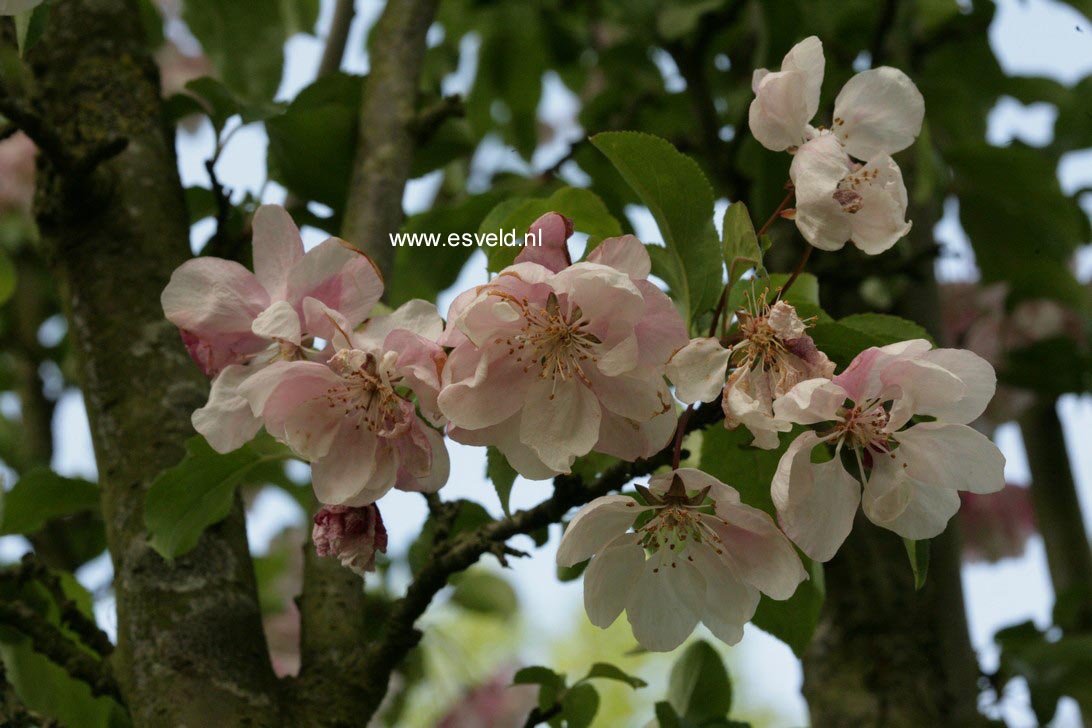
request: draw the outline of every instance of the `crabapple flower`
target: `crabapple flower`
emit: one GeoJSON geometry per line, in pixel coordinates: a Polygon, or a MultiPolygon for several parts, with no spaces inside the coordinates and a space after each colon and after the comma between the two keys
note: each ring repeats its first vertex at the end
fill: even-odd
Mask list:
{"type": "Polygon", "coordinates": [[[1004,487],[1004,457],[990,440],[966,425],[982,413],[994,392],[996,381],[992,366],[971,352],[953,349],[932,349],[926,340],[914,340],[863,351],[834,380],[816,379],[803,381],[774,403],[775,416],[787,421],[816,427],[797,437],[781,457],[770,491],[783,531],[810,557],[822,562],[831,559],[850,531],[859,504],[872,522],[909,539],[929,539],[939,534],[960,506],[959,490],[978,494],[993,493],[1004,487]],[[812,451],[822,443],[834,446],[834,458],[813,464],[812,451]],[[843,450],[853,453],[857,475],[852,475],[843,463],[843,450]],[[934,420],[910,424],[915,415],[929,416],[934,420]]]}
{"type": "Polygon", "coordinates": [[[392,488],[434,492],[446,482],[449,470],[448,456],[441,434],[426,422],[443,423],[435,406],[445,354],[435,340],[443,329],[434,305],[414,299],[390,314],[370,319],[361,331],[350,333],[342,325],[330,343],[336,352],[326,361],[279,360],[248,377],[238,388],[239,396],[245,399],[271,435],[288,445],[295,454],[312,463],[312,480],[319,502],[330,505],[363,506],[374,502],[392,488]],[[421,416],[408,395],[415,393],[421,416]]]}
{"type": "Polygon", "coordinates": [[[593,450],[629,460],[648,456],[665,447],[676,427],[672,399],[662,375],[670,354],[686,342],[686,328],[669,298],[647,279],[651,262],[642,244],[633,235],[604,240],[584,261],[570,266],[561,251],[571,226],[562,216],[551,212],[533,225],[550,232],[540,247],[525,249],[517,260],[488,283],[463,293],[452,304],[442,343],[453,347],[444,369],[439,407],[450,422],[449,437],[469,445],[496,445],[520,474],[538,480],[569,471],[575,459],[593,450]]]}
{"type": "Polygon", "coordinates": [[[907,196],[900,169],[890,156],[910,145],[919,134],[924,115],[924,102],[918,89],[902,71],[889,67],[874,68],[855,75],[844,86],[835,100],[832,128],[813,128],[809,123],[818,108],[825,63],[821,43],[814,35],[797,44],[785,57],[780,71],[756,70],[752,84],[755,97],[749,109],[749,127],[757,140],[772,151],[789,151],[795,155],[790,171],[796,197],[795,220],[802,234],[813,246],[826,250],[838,250],[849,240],[869,255],[885,251],[908,232],[911,224],[905,221],[907,196]]]}
{"type": "Polygon", "coordinates": [[[753,434],[755,446],[766,449],[776,448],[779,442],[778,433],[790,430],[792,424],[773,415],[773,402],[800,382],[808,379],[833,377],[834,365],[815,345],[806,332],[806,324],[798,315],[794,307],[782,300],[767,306],[763,293],[754,312],[743,310],[737,312],[742,340],[726,349],[714,338],[697,338],[678,351],[668,364],[667,376],[676,386],[676,396],[685,403],[710,402],[723,392],[722,406],[725,413],[724,426],[731,430],[742,424],[753,434]],[[735,367],[725,382],[728,366],[735,367]]]}
{"type": "Polygon", "coordinates": [[[626,495],[610,495],[595,499],[576,514],[565,531],[557,555],[558,565],[571,566],[592,557],[584,575],[584,604],[591,623],[602,628],[610,626],[624,609],[638,643],[650,650],[669,651],[683,642],[700,620],[722,641],[733,645],[742,639],[744,624],[752,618],[762,592],[777,600],[788,599],[807,575],[791,543],[766,513],[741,503],[738,492],[709,475],[694,469],[685,468],[653,477],[646,488],[638,488],[649,505],[642,505],[626,495]]]}
{"type": "Polygon", "coordinates": [[[318,557],[335,556],[341,561],[342,565],[362,576],[367,572],[375,571],[376,553],[386,553],[387,535],[379,509],[374,503],[363,507],[325,506],[316,513],[311,537],[318,557]]]}
{"type": "Polygon", "coordinates": [[[253,222],[254,273],[236,262],[212,257],[197,257],[176,268],[160,299],[167,319],[178,327],[190,355],[213,382],[208,403],[193,414],[193,425],[218,452],[234,450],[255,435],[260,425],[238,393],[239,385],[262,367],[277,361],[323,358],[309,346],[314,336],[330,340],[336,331],[332,322],[340,318],[350,330],[364,320],[383,292],[383,279],[369,258],[342,241],[332,237],[305,254],[298,229],[285,209],[268,204],[257,209],[253,222]]]}

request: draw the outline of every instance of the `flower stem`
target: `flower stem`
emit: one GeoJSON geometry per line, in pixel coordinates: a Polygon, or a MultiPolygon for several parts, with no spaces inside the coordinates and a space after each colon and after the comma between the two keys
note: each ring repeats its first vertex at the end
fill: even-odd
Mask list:
{"type": "Polygon", "coordinates": [[[785,284],[779,291],[775,299],[775,303],[780,300],[789,289],[803,271],[806,264],[811,255],[812,245],[806,245],[804,252],[785,284]]]}
{"type": "Polygon", "coordinates": [[[792,200],[795,193],[795,189],[790,182],[786,184],[788,191],[783,199],[774,211],[758,231],[756,236],[759,238],[766,234],[774,222],[779,218],[781,214],[792,200]]]}

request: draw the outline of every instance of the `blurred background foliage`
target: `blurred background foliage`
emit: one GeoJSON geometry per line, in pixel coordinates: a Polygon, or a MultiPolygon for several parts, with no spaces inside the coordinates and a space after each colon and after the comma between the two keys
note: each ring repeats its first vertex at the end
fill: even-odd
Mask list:
{"type": "MultiPolygon", "coordinates": [[[[1092,147],[1092,75],[1074,82],[1005,74],[987,35],[997,7],[985,0],[493,0],[443,0],[430,36],[419,88],[417,142],[411,174],[419,183],[403,231],[447,234],[524,225],[545,209],[562,209],[591,240],[619,232],[648,231],[647,213],[631,188],[587,136],[608,130],[638,130],[662,137],[699,164],[722,211],[726,202],[743,201],[760,223],[782,200],[791,157],[762,149],[745,128],[753,69],[776,66],[793,43],[813,33],[825,42],[827,74],[819,118],[829,115],[835,91],[853,72],[886,63],[907,70],[926,98],[926,122],[918,142],[897,157],[908,181],[915,232],[908,242],[867,261],[853,251],[812,256],[823,308],[838,316],[866,309],[914,317],[941,342],[972,348],[996,365],[1004,386],[981,428],[1022,422],[1034,485],[1007,489],[1003,497],[965,503],[966,558],[991,561],[1018,553],[1036,526],[1043,531],[1059,606],[1050,629],[1018,624],[998,635],[1002,661],[981,680],[984,705],[1000,699],[1010,678],[1026,680],[1036,718],[1049,722],[1062,695],[1075,698],[1092,714],[1088,545],[1054,404],[1061,395],[1087,393],[1091,384],[1089,267],[1076,262],[1090,240],[1090,187],[1063,191],[1057,172],[1066,155],[1092,147]],[[1041,144],[1014,139],[999,147],[986,138],[990,112],[1009,101],[1057,110],[1051,138],[1041,144]],[[946,215],[957,215],[971,250],[945,251],[933,237],[934,226],[946,215]],[[934,271],[954,254],[968,272],[963,283],[937,285],[934,271]]],[[[298,221],[313,233],[340,233],[348,201],[363,79],[325,62],[312,82],[285,98],[285,42],[297,34],[318,34],[319,0],[141,0],[148,45],[159,63],[168,119],[185,136],[209,120],[216,136],[208,182],[186,190],[197,253],[248,259],[249,219],[258,202],[283,199],[298,221]],[[237,131],[251,124],[265,127],[268,183],[257,190],[223,190],[214,171],[237,131]]],[[[59,296],[40,258],[32,216],[34,148],[24,136],[5,132],[0,157],[0,452],[9,484],[0,513],[0,534],[26,536],[34,561],[6,566],[0,589],[39,591],[19,598],[60,624],[56,611],[67,598],[85,615],[110,592],[108,582],[93,596],[68,575],[100,556],[105,546],[95,483],[52,473],[58,398],[78,384],[59,296]],[[63,595],[39,588],[41,566],[60,576],[63,595]]],[[[501,570],[484,567],[462,576],[444,605],[430,613],[425,640],[399,674],[382,719],[389,725],[520,725],[537,702],[535,686],[507,687],[519,668],[524,608],[501,570]]],[[[556,672],[578,677],[606,655],[649,688],[597,680],[597,726],[638,725],[672,711],[653,707],[670,693],[672,657],[624,654],[634,645],[624,622],[602,633],[574,613],[572,629],[543,662],[556,672]]],[[[6,629],[0,629],[6,680],[30,710],[71,725],[123,725],[127,721],[109,697],[96,697],[6,629]]],[[[296,670],[301,528],[292,525],[274,538],[256,563],[271,652],[279,674],[296,670]]],[[[469,248],[397,249],[388,281],[388,303],[435,298],[461,279],[480,280],[485,262],[469,248]]],[[[760,500],[776,458],[746,449],[746,437],[716,429],[687,442],[695,461],[760,500]]],[[[801,652],[813,634],[823,597],[815,581],[784,612],[762,611],[757,623],[801,652]]],[[[414,567],[414,550],[392,553],[368,588],[376,625],[414,567]]],[[[250,501],[266,486],[283,489],[308,509],[306,469],[279,463],[247,472],[250,501]]],[[[787,270],[803,244],[789,224],[775,227],[770,269],[787,270]]],[[[746,702],[731,717],[758,725],[776,725],[776,708],[746,702]]],[[[739,674],[729,659],[737,697],[768,676],[739,674]]],[[[511,487],[513,474],[491,459],[490,475],[500,493],[511,487]]],[[[357,2],[357,23],[374,21],[380,4],[357,2]]],[[[1075,0],[1068,4],[1088,18],[1092,2],[1075,0]]],[[[491,517],[468,504],[468,522],[491,517]]],[[[201,528],[217,519],[212,511],[196,516],[201,528]]],[[[579,466],[592,473],[604,465],[591,459],[579,466]]],[[[1071,29],[1092,38],[1087,20],[1071,29]]]]}

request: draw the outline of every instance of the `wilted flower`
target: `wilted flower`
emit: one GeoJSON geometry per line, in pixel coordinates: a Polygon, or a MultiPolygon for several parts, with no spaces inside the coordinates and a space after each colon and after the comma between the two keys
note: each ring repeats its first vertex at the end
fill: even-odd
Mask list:
{"type": "Polygon", "coordinates": [[[879,348],[869,348],[857,356],[847,369],[832,380],[818,379],[803,381],[774,403],[775,416],[790,422],[818,427],[799,435],[782,455],[770,490],[783,530],[808,556],[821,562],[831,559],[850,531],[859,503],[871,521],[912,540],[936,537],[959,508],[958,490],[989,494],[1003,488],[1004,457],[990,440],[965,424],[979,417],[994,392],[996,379],[991,365],[969,351],[950,349],[933,350],[926,340],[914,340],[879,348]],[[833,458],[821,463],[812,462],[812,452],[821,442],[835,446],[833,458]],[[843,449],[854,454],[857,476],[851,475],[841,460],[843,449]],[[904,428],[916,414],[934,418],[904,428]]]}
{"type": "Polygon", "coordinates": [[[783,301],[768,306],[763,295],[756,304],[756,311],[738,311],[740,341],[726,349],[714,338],[694,339],[674,355],[668,365],[667,375],[676,386],[676,394],[682,402],[712,401],[724,390],[722,404],[725,414],[725,425],[729,430],[744,424],[755,438],[753,445],[770,450],[778,446],[778,433],[791,430],[791,423],[774,417],[773,402],[801,381],[818,377],[829,378],[834,374],[834,364],[818,349],[806,332],[806,325],[791,305],[783,301]],[[735,367],[724,383],[728,366],[735,367]]]}
{"type": "Polygon", "coordinates": [[[311,462],[316,497],[324,504],[358,506],[372,503],[394,487],[406,490],[435,491],[446,482],[450,464],[442,436],[419,416],[409,393],[415,394],[423,415],[436,425],[443,422],[435,406],[445,354],[436,341],[443,325],[433,304],[414,299],[388,315],[372,318],[359,333],[340,328],[330,343],[334,354],[326,361],[277,361],[250,376],[237,389],[272,435],[289,446],[295,454],[311,462]]]}
{"type": "Polygon", "coordinates": [[[386,553],[387,535],[379,509],[374,503],[363,507],[325,506],[315,514],[312,538],[317,555],[324,557],[334,556],[340,559],[342,565],[363,576],[366,572],[375,571],[376,553],[386,553]]]}
{"type": "Polygon", "coordinates": [[[299,232],[288,213],[280,206],[264,205],[257,210],[253,223],[254,274],[237,262],[211,257],[197,257],[176,268],[160,299],[167,318],[179,328],[191,357],[213,381],[208,403],[192,415],[195,428],[220,452],[232,451],[253,437],[261,425],[238,394],[240,384],[263,366],[279,361],[320,360],[326,357],[312,348],[314,336],[330,340],[335,332],[335,319],[343,319],[348,330],[362,322],[382,294],[383,281],[371,260],[339,239],[331,238],[305,254],[299,232]]]}
{"type": "Polygon", "coordinates": [[[443,343],[454,347],[446,364],[439,406],[451,423],[449,436],[470,445],[496,445],[523,476],[542,479],[568,471],[576,457],[594,450],[630,460],[654,454],[668,442],[676,424],[670,394],[662,378],[668,356],[686,341],[685,327],[670,300],[647,279],[651,265],[645,248],[632,235],[605,240],[582,262],[570,266],[560,251],[569,227],[563,217],[552,212],[534,225],[554,232],[543,241],[551,249],[529,248],[490,282],[462,294],[452,305],[443,343]]]}
{"type": "Polygon", "coordinates": [[[794,549],[766,513],[741,503],[738,492],[704,472],[686,468],[652,477],[647,489],[639,488],[648,504],[644,505],[625,495],[602,496],[582,508],[568,525],[556,556],[559,566],[571,566],[594,556],[584,575],[584,603],[591,623],[605,629],[625,610],[637,641],[648,650],[669,651],[683,642],[700,620],[722,641],[733,645],[742,638],[744,625],[753,616],[762,592],[777,600],[788,599],[807,575],[794,549]]]}
{"type": "Polygon", "coordinates": [[[785,57],[781,71],[756,70],[752,85],[756,96],[749,110],[750,129],[758,141],[773,151],[788,150],[796,155],[789,171],[796,193],[795,221],[808,243],[825,250],[838,250],[849,240],[866,253],[875,254],[885,251],[910,230],[910,223],[904,221],[908,199],[900,170],[890,155],[909,146],[919,134],[924,114],[924,102],[914,83],[901,71],[885,66],[858,73],[845,84],[835,101],[832,128],[813,128],[809,123],[818,108],[825,63],[821,43],[814,35],[797,44],[785,57]]]}

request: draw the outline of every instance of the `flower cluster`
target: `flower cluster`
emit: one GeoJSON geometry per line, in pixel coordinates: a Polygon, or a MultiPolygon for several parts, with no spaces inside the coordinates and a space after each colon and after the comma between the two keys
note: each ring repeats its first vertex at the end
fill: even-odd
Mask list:
{"type": "Polygon", "coordinates": [[[924,116],[924,99],[906,73],[887,66],[859,72],[844,85],[836,99],[831,127],[814,127],[809,123],[818,110],[825,63],[821,41],[813,35],[796,45],[785,57],[780,71],[756,70],[752,84],[755,97],[748,112],[751,132],[763,146],[774,151],[788,151],[795,155],[789,171],[796,195],[795,221],[803,237],[816,248],[838,251],[849,240],[867,254],[878,254],[891,247],[911,229],[905,218],[908,197],[900,169],[889,156],[909,146],[919,134],[924,116]]]}
{"type": "MultiPolygon", "coordinates": [[[[333,237],[305,253],[299,232],[283,208],[263,205],[253,217],[253,272],[234,262],[201,256],[179,267],[161,296],[165,314],[179,329],[190,355],[212,380],[208,403],[193,414],[193,426],[221,453],[240,447],[262,428],[312,465],[314,490],[321,504],[312,535],[316,549],[363,575],[386,548],[386,533],[376,502],[392,488],[431,492],[445,485],[450,467],[443,435],[463,444],[495,447],[524,478],[543,479],[572,472],[578,459],[593,452],[628,461],[651,457],[674,445],[672,466],[629,493],[598,498],[576,513],[564,533],[556,559],[564,567],[587,561],[584,602],[592,623],[606,628],[624,611],[640,644],[652,650],[673,650],[701,621],[724,642],[736,643],[763,595],[786,600],[809,574],[797,550],[816,561],[831,560],[862,513],[870,522],[911,540],[938,535],[960,506],[960,493],[989,494],[1004,487],[1003,458],[993,443],[968,425],[984,411],[997,386],[992,365],[975,354],[914,340],[863,350],[841,373],[808,333],[810,323],[777,291],[751,295],[745,308],[727,313],[722,335],[692,339],[673,301],[652,281],[649,251],[632,235],[603,239],[575,264],[567,249],[574,225],[558,212],[548,212],[530,226],[538,245],[526,247],[490,281],[458,294],[443,321],[433,304],[415,299],[390,312],[379,305],[385,286],[366,255],[333,237]],[[783,450],[770,486],[770,514],[742,503],[739,492],[703,471],[678,467],[688,416],[678,417],[676,399],[691,406],[720,398],[726,428],[747,427],[756,448],[783,450]]],[[[757,71],[749,122],[758,141],[791,153],[796,225],[812,245],[833,251],[851,240],[867,253],[881,253],[906,233],[906,193],[899,170],[889,155],[911,144],[922,125],[922,98],[905,74],[890,68],[871,69],[852,78],[837,97],[831,129],[813,128],[823,74],[822,46],[811,37],[788,53],[779,72],[757,71]]]]}

